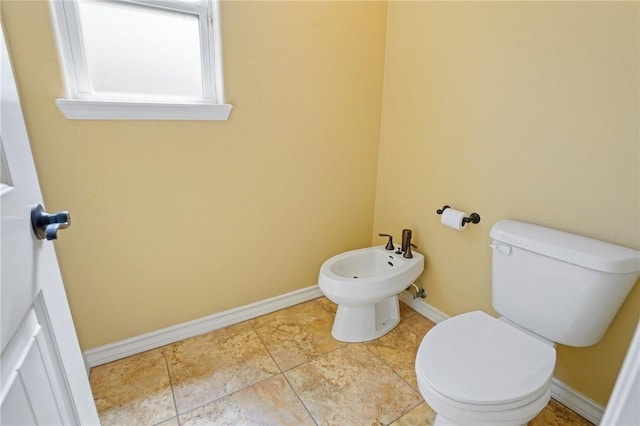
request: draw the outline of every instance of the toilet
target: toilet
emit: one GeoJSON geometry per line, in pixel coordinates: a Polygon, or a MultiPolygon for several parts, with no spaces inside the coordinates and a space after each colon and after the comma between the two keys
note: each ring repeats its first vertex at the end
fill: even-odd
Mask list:
{"type": "Polygon", "coordinates": [[[578,347],[590,346],[600,341],[624,300],[640,276],[640,252],[635,250],[549,228],[511,220],[501,220],[492,227],[492,303],[501,318],[495,318],[481,311],[468,312],[447,319],[433,327],[422,340],[417,353],[415,367],[419,389],[425,400],[436,413],[435,425],[513,426],[526,424],[544,408],[550,399],[552,380],[556,358],[555,343],[578,347]]]}

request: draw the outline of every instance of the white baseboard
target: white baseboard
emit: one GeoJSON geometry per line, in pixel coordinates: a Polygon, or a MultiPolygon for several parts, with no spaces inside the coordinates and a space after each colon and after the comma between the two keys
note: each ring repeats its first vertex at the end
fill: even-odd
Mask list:
{"type": "MultiPolygon", "coordinates": [[[[552,397],[559,402],[586,419],[597,425],[600,423],[604,412],[604,407],[557,379],[553,377],[552,386],[552,397]]],[[[411,290],[401,292],[399,296],[400,300],[434,323],[438,323],[450,317],[441,311],[430,305],[421,299],[414,299],[411,295],[411,290]]]]}
{"type": "Polygon", "coordinates": [[[414,299],[411,294],[411,290],[405,290],[399,294],[399,299],[410,307],[415,310],[423,316],[430,320],[436,324],[445,320],[449,318],[449,316],[436,308],[425,302],[421,299],[414,299]]]}
{"type": "Polygon", "coordinates": [[[597,425],[599,424],[603,416],[604,410],[603,406],[584,395],[555,378],[553,378],[552,385],[552,397],[575,412],[591,422],[597,425]]]}
{"type": "Polygon", "coordinates": [[[317,285],[261,301],[169,327],[85,351],[84,356],[89,367],[93,367],[132,355],[179,341],[257,317],[322,296],[322,293],[317,285]]]}

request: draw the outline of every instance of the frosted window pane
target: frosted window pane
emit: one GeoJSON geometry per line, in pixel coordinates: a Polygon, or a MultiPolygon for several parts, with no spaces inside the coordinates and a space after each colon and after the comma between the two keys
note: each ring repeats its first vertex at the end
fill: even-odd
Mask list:
{"type": "Polygon", "coordinates": [[[199,21],[197,16],[129,4],[86,1],[79,1],[78,6],[82,26],[81,30],[85,51],[87,67],[93,90],[97,92],[114,92],[140,94],[202,97],[204,94],[200,47],[199,21]]]}

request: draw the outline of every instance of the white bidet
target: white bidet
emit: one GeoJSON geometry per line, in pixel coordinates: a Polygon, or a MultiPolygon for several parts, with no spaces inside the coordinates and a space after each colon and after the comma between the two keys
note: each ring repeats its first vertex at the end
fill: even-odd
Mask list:
{"type": "Polygon", "coordinates": [[[412,284],[424,269],[424,256],[414,251],[412,258],[405,258],[400,254],[396,254],[398,246],[393,250],[387,250],[384,245],[369,248],[357,249],[336,255],[324,262],[320,270],[319,279],[319,288],[326,297],[338,305],[337,311],[332,330],[333,337],[340,341],[351,342],[362,342],[375,339],[392,330],[400,322],[398,294],[412,284]]]}

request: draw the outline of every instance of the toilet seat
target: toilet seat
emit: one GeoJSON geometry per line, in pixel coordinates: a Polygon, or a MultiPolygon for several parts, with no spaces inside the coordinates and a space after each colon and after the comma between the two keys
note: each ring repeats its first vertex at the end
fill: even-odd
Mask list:
{"type": "Polygon", "coordinates": [[[537,400],[550,389],[551,381],[555,364],[555,351],[553,347],[481,311],[475,311],[453,317],[437,325],[429,331],[420,345],[416,358],[416,371],[419,380],[447,400],[447,405],[466,410],[481,411],[498,411],[523,406],[537,400]]]}

